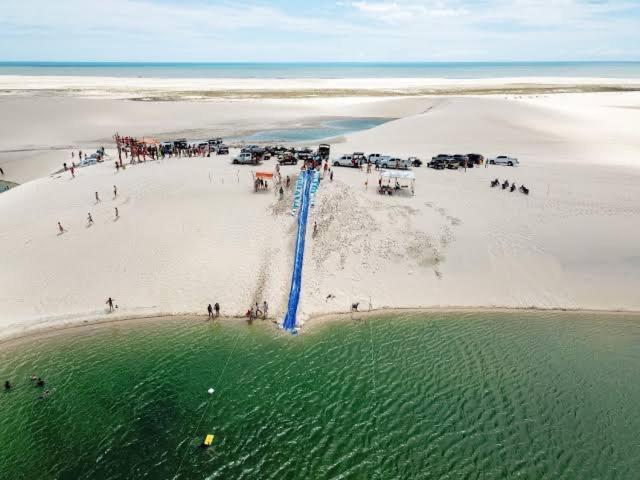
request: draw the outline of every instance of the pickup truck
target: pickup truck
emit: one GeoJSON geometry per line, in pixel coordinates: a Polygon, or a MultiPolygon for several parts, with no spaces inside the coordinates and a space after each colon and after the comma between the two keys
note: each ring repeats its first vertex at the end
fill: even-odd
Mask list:
{"type": "Polygon", "coordinates": [[[440,158],[435,158],[426,164],[428,168],[439,169],[445,169],[447,165],[448,161],[440,158]]]}
{"type": "Polygon", "coordinates": [[[241,153],[232,160],[233,165],[234,164],[257,164],[257,162],[252,154],[248,152],[244,152],[246,153],[241,153]]]}
{"type": "Polygon", "coordinates": [[[298,159],[291,153],[289,152],[285,152],[278,161],[280,165],[295,165],[298,163],[298,159]]]}
{"type": "Polygon", "coordinates": [[[403,159],[396,157],[381,157],[378,164],[379,168],[396,169],[408,169],[411,167],[411,163],[409,160],[403,159]]]}
{"type": "Polygon", "coordinates": [[[500,165],[515,166],[519,165],[519,163],[518,159],[508,156],[502,155],[494,158],[491,158],[488,160],[489,164],[494,165],[500,165]]]}

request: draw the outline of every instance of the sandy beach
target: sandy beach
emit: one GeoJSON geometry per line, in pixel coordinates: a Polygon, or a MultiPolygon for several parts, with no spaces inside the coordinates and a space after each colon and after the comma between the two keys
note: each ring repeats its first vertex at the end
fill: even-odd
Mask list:
{"type": "MultiPolygon", "coordinates": [[[[299,318],[301,323],[315,315],[344,311],[355,301],[363,308],[481,307],[640,310],[640,93],[614,91],[590,93],[451,95],[414,95],[426,85],[415,80],[386,85],[327,82],[283,82],[279,91],[372,87],[376,95],[339,96],[318,94],[315,98],[218,98],[136,102],[113,97],[113,91],[126,87],[89,79],[41,79],[30,84],[19,78],[1,79],[0,164],[7,180],[22,184],[0,195],[2,270],[0,277],[0,337],[21,334],[32,329],[108,318],[105,301],[111,295],[119,306],[113,317],[205,313],[206,304],[219,301],[226,316],[242,315],[252,303],[268,300],[275,319],[284,315],[290,286],[296,223],[291,214],[292,190],[287,191],[282,202],[273,191],[253,193],[251,167],[231,165],[233,155],[207,158],[171,158],[130,166],[124,171],[115,171],[113,133],[171,139],[183,136],[195,140],[311,124],[323,118],[378,117],[395,119],[378,127],[332,139],[332,157],[356,151],[419,157],[425,161],[439,153],[509,154],[520,159],[519,167],[492,166],[456,171],[416,168],[415,195],[377,195],[378,173],[335,167],[333,182],[323,179],[308,223],[318,222],[318,235],[308,237],[299,318]],[[73,150],[92,151],[103,144],[109,156],[106,162],[77,170],[76,178],[57,172],[73,150]],[[488,187],[493,178],[524,184],[532,190],[529,196],[488,187]],[[391,87],[403,90],[402,96],[381,95],[391,87]],[[58,89],[80,89],[61,96],[58,89]],[[67,231],[58,236],[58,220],[67,231]],[[87,227],[88,211],[96,222],[87,227]]],[[[130,79],[129,93],[139,95],[141,89],[185,92],[185,85],[156,85],[146,79],[130,79]]],[[[508,80],[458,82],[465,89],[512,85],[508,80]]],[[[255,91],[255,84],[210,83],[207,89],[255,91]]],[[[564,84],[564,88],[603,84],[598,79],[564,84]]],[[[295,179],[300,167],[284,166],[281,173],[295,179]]],[[[276,160],[271,159],[258,168],[273,172],[276,160]]],[[[279,89],[268,81],[262,90],[279,89]]],[[[535,78],[517,82],[535,85],[535,78]]],[[[631,82],[607,82],[618,87],[631,82]]],[[[191,83],[192,92],[204,86],[191,83]]]]}

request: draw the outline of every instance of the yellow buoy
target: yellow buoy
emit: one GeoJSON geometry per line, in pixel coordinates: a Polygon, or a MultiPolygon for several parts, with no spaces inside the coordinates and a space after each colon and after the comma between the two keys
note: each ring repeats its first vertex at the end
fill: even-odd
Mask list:
{"type": "Polygon", "coordinates": [[[207,447],[211,446],[212,443],[214,439],[214,435],[210,434],[208,434],[205,439],[203,443],[203,445],[207,447]]]}

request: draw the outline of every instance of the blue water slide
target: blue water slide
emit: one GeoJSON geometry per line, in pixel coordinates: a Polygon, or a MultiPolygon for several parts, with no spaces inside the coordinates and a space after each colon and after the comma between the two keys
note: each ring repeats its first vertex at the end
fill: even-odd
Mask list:
{"type": "Polygon", "coordinates": [[[311,202],[311,188],[314,182],[314,170],[306,170],[301,175],[303,178],[302,183],[298,221],[298,226],[293,269],[290,293],[287,312],[283,324],[283,328],[291,331],[295,330],[298,305],[299,303],[302,279],[302,271],[304,255],[305,241],[307,222],[309,209],[311,202]]]}

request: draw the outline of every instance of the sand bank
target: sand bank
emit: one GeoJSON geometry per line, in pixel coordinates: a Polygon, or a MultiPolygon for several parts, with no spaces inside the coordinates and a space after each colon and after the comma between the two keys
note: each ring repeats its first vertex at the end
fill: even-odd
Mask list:
{"type": "Polygon", "coordinates": [[[255,78],[143,78],[59,76],[27,76],[1,75],[0,80],[0,91],[7,95],[18,93],[45,96],[80,96],[98,98],[114,98],[152,101],[195,100],[225,98],[295,98],[332,97],[412,96],[419,95],[470,95],[507,93],[518,94],[534,94],[568,92],[601,92],[632,91],[640,89],[640,80],[632,79],[545,77],[484,79],[404,78],[304,79],[255,78]]]}
{"type": "MultiPolygon", "coordinates": [[[[220,102],[220,111],[206,115],[208,102],[142,103],[79,99],[3,99],[3,105],[11,105],[16,141],[3,137],[4,149],[16,149],[28,142],[24,123],[33,120],[35,129],[63,146],[72,141],[107,139],[121,121],[121,134],[140,120],[134,135],[197,130],[208,135],[224,123],[258,125],[271,111],[280,121],[293,122],[321,114],[369,112],[402,118],[365,132],[351,134],[333,144],[333,155],[356,150],[429,158],[438,153],[506,153],[520,157],[521,167],[476,168],[463,172],[416,169],[416,196],[382,197],[375,193],[376,175],[337,167],[334,182],[323,181],[309,222],[319,222],[319,235],[310,238],[304,268],[301,319],[347,310],[353,301],[366,308],[487,307],[640,310],[640,202],[639,142],[640,98],[637,92],[523,97],[516,96],[379,99],[220,102]],[[531,196],[489,189],[490,180],[497,177],[529,186],[531,196]],[[78,120],[62,121],[71,106],[79,108],[78,120]],[[38,108],[47,108],[51,117],[37,116],[38,108]]],[[[219,301],[225,315],[242,315],[251,303],[267,299],[276,318],[285,311],[290,280],[295,224],[290,212],[291,191],[281,203],[273,192],[253,194],[250,167],[232,166],[228,157],[168,159],[136,165],[117,173],[111,162],[79,170],[75,180],[66,175],[44,176],[0,195],[2,273],[0,277],[1,335],[17,334],[31,328],[106,317],[104,302],[109,295],[116,299],[119,317],[204,313],[207,303],[219,301]],[[56,221],[61,221],[67,232],[57,236],[56,221]],[[96,224],[86,227],[87,212],[91,212],[96,224]],[[115,200],[110,193],[115,183],[120,193],[115,200]],[[103,202],[96,205],[93,192],[99,191],[103,202]],[[113,218],[116,205],[121,219],[113,218]]],[[[296,176],[296,167],[283,167],[283,174],[296,176]]],[[[272,160],[260,168],[273,171],[272,160]]]]}

